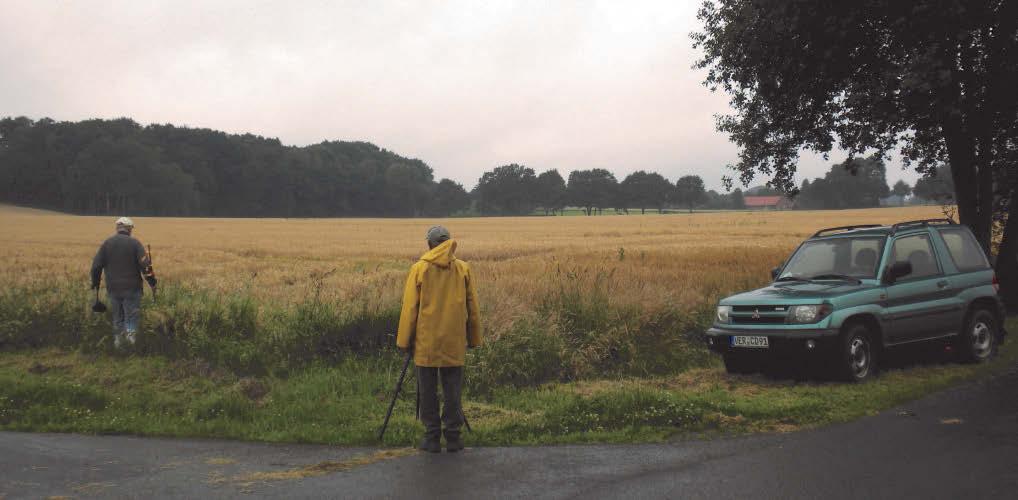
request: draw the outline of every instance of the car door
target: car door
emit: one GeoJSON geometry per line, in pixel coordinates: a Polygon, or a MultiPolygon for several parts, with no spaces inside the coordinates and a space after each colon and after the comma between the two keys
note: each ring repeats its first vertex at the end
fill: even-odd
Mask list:
{"type": "Polygon", "coordinates": [[[884,313],[885,336],[889,343],[899,343],[946,335],[950,326],[949,320],[955,307],[949,299],[952,294],[949,281],[945,278],[929,232],[900,236],[892,241],[887,267],[897,262],[908,262],[912,264],[912,273],[897,279],[895,283],[887,286],[884,313]]]}

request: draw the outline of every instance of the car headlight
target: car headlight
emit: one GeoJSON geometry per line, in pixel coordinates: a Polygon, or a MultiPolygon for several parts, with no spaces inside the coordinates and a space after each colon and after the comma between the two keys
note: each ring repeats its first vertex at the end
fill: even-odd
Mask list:
{"type": "Polygon", "coordinates": [[[822,320],[832,312],[832,307],[828,304],[820,305],[806,305],[792,306],[789,312],[789,323],[803,324],[816,323],[822,320]]]}
{"type": "Polygon", "coordinates": [[[718,323],[730,323],[731,306],[722,305],[717,307],[716,319],[718,323]]]}

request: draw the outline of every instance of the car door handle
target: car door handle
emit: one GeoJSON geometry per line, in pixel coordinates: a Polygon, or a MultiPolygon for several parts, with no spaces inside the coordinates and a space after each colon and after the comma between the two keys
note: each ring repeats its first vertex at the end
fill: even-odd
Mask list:
{"type": "Polygon", "coordinates": [[[941,280],[936,283],[937,287],[941,289],[945,288],[949,286],[949,282],[946,280],[941,280]]]}

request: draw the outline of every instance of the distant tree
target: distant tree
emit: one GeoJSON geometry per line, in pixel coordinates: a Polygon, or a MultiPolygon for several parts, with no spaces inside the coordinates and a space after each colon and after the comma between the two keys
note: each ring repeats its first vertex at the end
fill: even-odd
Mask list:
{"type": "Polygon", "coordinates": [[[432,204],[430,209],[431,215],[444,216],[451,215],[468,209],[470,205],[470,197],[461,184],[448,179],[441,179],[435,186],[432,198],[432,204]]]}
{"type": "Polygon", "coordinates": [[[744,197],[742,190],[737,187],[731,194],[730,201],[732,209],[739,210],[746,208],[744,197]]]}
{"type": "Polygon", "coordinates": [[[919,179],[916,183],[913,189],[913,193],[916,197],[936,203],[945,204],[954,204],[954,185],[950,167],[946,165],[940,165],[932,172],[919,179]]]}
{"type": "Polygon", "coordinates": [[[696,206],[702,203],[706,200],[706,192],[702,178],[695,175],[688,175],[680,178],[676,183],[674,194],[676,203],[682,206],[686,206],[691,214],[696,206]]]}
{"type": "Polygon", "coordinates": [[[537,176],[536,200],[536,204],[544,210],[546,215],[550,212],[552,214],[564,208],[566,204],[566,184],[564,180],[557,170],[553,169],[544,172],[537,176]]]}
{"type": "Polygon", "coordinates": [[[641,170],[628,175],[620,184],[620,191],[626,205],[642,209],[640,214],[645,214],[646,208],[655,208],[661,211],[668,199],[672,186],[670,182],[658,173],[653,172],[649,173],[641,170]]]}
{"type": "Polygon", "coordinates": [[[417,216],[422,215],[428,200],[430,188],[434,185],[430,168],[422,169],[417,166],[408,164],[396,164],[390,166],[386,171],[385,178],[387,201],[387,211],[398,216],[417,216]]]}
{"type": "Polygon", "coordinates": [[[571,204],[583,208],[586,214],[591,215],[594,209],[602,209],[614,204],[618,183],[613,174],[603,169],[593,169],[591,170],[577,170],[570,173],[567,188],[568,199],[571,204]]]}
{"type": "Polygon", "coordinates": [[[865,159],[852,159],[832,166],[824,178],[815,179],[812,183],[804,182],[799,194],[799,206],[803,208],[822,209],[837,209],[878,207],[881,199],[891,194],[886,182],[886,168],[882,159],[874,155],[865,159]]]}
{"type": "Polygon", "coordinates": [[[483,213],[513,215],[522,215],[531,213],[536,205],[535,195],[537,190],[537,179],[534,170],[518,164],[511,164],[498,167],[482,175],[475,190],[480,209],[483,213]]]}
{"type": "Polygon", "coordinates": [[[901,205],[904,205],[905,198],[912,192],[912,188],[903,180],[898,180],[891,189],[891,194],[899,197],[901,205]]]}

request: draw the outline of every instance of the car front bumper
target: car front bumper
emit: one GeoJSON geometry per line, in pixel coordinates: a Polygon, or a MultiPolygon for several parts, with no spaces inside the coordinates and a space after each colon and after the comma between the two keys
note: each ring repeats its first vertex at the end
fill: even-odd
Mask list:
{"type": "Polygon", "coordinates": [[[825,350],[833,345],[840,331],[836,329],[742,329],[713,326],[705,332],[709,349],[722,353],[732,349],[731,342],[731,336],[767,336],[770,346],[766,349],[759,349],[737,348],[741,351],[777,352],[804,352],[825,350]],[[810,348],[808,341],[813,341],[810,348]]]}

